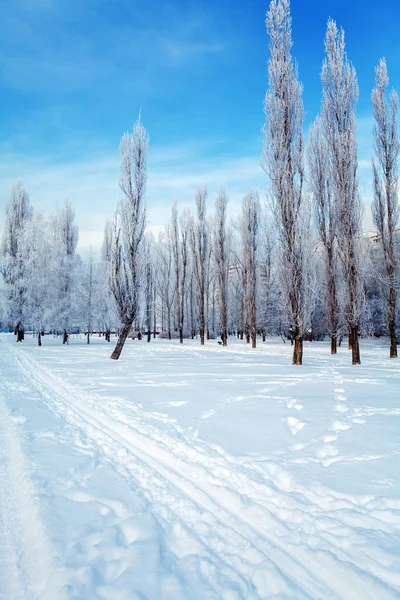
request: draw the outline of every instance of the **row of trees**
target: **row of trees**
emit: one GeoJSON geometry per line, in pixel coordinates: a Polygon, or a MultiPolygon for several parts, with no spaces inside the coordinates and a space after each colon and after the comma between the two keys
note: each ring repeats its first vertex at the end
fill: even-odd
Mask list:
{"type": "Polygon", "coordinates": [[[146,196],[148,137],[141,121],[121,139],[120,201],[113,219],[106,224],[101,260],[95,260],[92,254],[83,262],[76,253],[78,233],[70,203],[49,216],[34,212],[21,181],[13,187],[6,209],[6,219],[1,248],[1,271],[3,275],[3,321],[14,328],[19,342],[27,325],[40,332],[48,328],[62,332],[65,343],[73,325],[85,328],[89,344],[91,330],[104,331],[108,340],[113,329],[120,333],[111,358],[118,359],[131,328],[146,330],[148,342],[159,325],[169,338],[200,337],[200,343],[217,334],[225,347],[232,332],[256,348],[257,337],[273,333],[293,339],[293,364],[302,364],[304,338],[330,336],[333,355],[343,334],[348,332],[353,364],[360,363],[359,334],[390,334],[390,357],[397,356],[398,249],[395,236],[398,223],[398,167],[397,96],[394,91],[387,97],[388,78],[385,60],[381,60],[376,70],[376,85],[371,96],[374,113],[374,197],[372,212],[379,243],[372,246],[362,234],[362,207],[357,174],[356,109],[358,94],[356,72],[346,56],[344,34],[332,19],[328,21],[321,78],[323,90],[320,115],[311,127],[307,148],[304,143],[302,88],[292,53],[290,0],[272,0],[267,17],[270,53],[265,111],[263,167],[269,178],[269,188],[265,201],[253,190],[244,196],[240,214],[229,220],[227,216],[228,197],[224,188],[219,191],[214,210],[208,215],[208,194],[205,185],[196,191],[194,212],[187,208],[180,212],[174,203],[170,220],[156,240],[146,229],[146,196]]]}

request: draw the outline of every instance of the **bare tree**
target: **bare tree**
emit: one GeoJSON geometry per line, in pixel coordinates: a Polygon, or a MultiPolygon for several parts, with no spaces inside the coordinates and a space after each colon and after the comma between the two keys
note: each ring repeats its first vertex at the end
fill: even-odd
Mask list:
{"type": "Polygon", "coordinates": [[[325,308],[326,320],[331,336],[331,354],[336,354],[340,314],[338,294],[338,267],[337,244],[336,240],[338,220],[337,209],[330,170],[329,151],[328,144],[323,132],[320,118],[318,118],[311,128],[310,132],[308,150],[309,184],[314,203],[317,230],[324,253],[325,282],[323,288],[325,292],[325,308]]]}
{"type": "Polygon", "coordinates": [[[321,77],[323,88],[322,115],[322,126],[328,146],[334,197],[339,223],[336,233],[346,291],[346,299],[345,314],[349,330],[349,338],[352,349],[352,364],[360,364],[360,354],[358,337],[363,294],[361,272],[361,235],[362,209],[358,186],[357,165],[356,121],[355,108],[358,97],[358,87],[355,69],[348,60],[345,50],[344,30],[339,31],[335,22],[331,18],[328,22],[325,44],[326,57],[323,63],[321,77]]]}
{"type": "Polygon", "coordinates": [[[398,169],[397,165],[400,149],[397,125],[398,95],[393,89],[388,100],[386,100],[385,94],[389,81],[385,59],[381,59],[375,70],[376,82],[372,95],[375,123],[373,132],[375,157],[373,161],[374,189],[374,198],[372,204],[372,215],[380,239],[383,258],[384,273],[382,290],[386,308],[386,315],[390,338],[390,358],[397,358],[397,347],[396,324],[398,288],[398,262],[395,245],[395,231],[398,225],[399,215],[398,188],[398,169]]]}
{"type": "Polygon", "coordinates": [[[263,167],[269,176],[271,185],[270,192],[271,209],[275,219],[279,240],[282,264],[280,280],[281,289],[287,305],[288,317],[293,327],[295,340],[293,358],[293,364],[302,365],[303,337],[307,314],[307,281],[305,276],[307,241],[303,236],[304,206],[303,184],[304,180],[303,157],[303,126],[304,112],[302,98],[302,87],[299,81],[297,69],[291,54],[292,43],[290,5],[289,0],[272,0],[270,6],[266,23],[270,41],[270,57],[268,65],[268,81],[269,85],[265,100],[264,155],[263,167]]]}
{"type": "Polygon", "coordinates": [[[228,274],[229,266],[228,259],[229,255],[228,248],[226,217],[226,213],[228,197],[224,188],[221,188],[218,194],[215,205],[216,211],[216,218],[214,234],[214,253],[216,265],[216,273],[221,334],[221,337],[223,346],[227,346],[228,303],[228,274]]]}
{"type": "Polygon", "coordinates": [[[147,171],[148,135],[140,120],[135,125],[132,134],[127,133],[122,137],[120,145],[121,159],[120,187],[123,195],[114,218],[114,225],[112,235],[110,268],[111,286],[118,310],[122,325],[121,331],[115,348],[111,356],[115,360],[119,359],[123,347],[134,320],[137,316],[140,284],[141,279],[142,243],[146,224],[145,195],[147,171]]]}
{"type": "Polygon", "coordinates": [[[208,195],[206,186],[202,186],[197,189],[195,200],[196,204],[197,219],[191,223],[190,233],[193,263],[193,269],[196,285],[198,314],[201,345],[204,345],[205,337],[205,303],[206,281],[206,261],[208,249],[208,239],[206,217],[206,202],[208,195]]]}

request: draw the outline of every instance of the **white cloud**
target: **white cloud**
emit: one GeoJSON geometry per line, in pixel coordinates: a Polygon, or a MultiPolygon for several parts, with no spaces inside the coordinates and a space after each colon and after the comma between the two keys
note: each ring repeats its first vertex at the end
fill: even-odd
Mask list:
{"type": "MultiPolygon", "coordinates": [[[[114,155],[90,156],[78,161],[61,162],[54,157],[0,156],[0,227],[4,213],[4,208],[11,185],[19,178],[23,179],[33,205],[40,211],[50,211],[61,205],[66,197],[73,203],[80,232],[79,249],[83,250],[91,246],[98,249],[101,245],[105,220],[113,216],[120,194],[118,184],[119,171],[118,152],[114,155]]],[[[193,206],[193,199],[198,186],[205,183],[208,187],[210,208],[214,201],[220,186],[225,186],[231,199],[231,212],[236,211],[242,197],[252,187],[261,190],[266,184],[266,178],[260,166],[258,155],[241,158],[222,156],[198,160],[194,154],[200,146],[186,146],[188,147],[158,148],[150,155],[148,178],[147,197],[149,228],[156,232],[168,222],[172,203],[177,200],[180,207],[193,206]]]]}
{"type": "MultiPolygon", "coordinates": [[[[76,217],[80,230],[80,252],[90,247],[97,248],[101,246],[105,220],[113,216],[120,194],[118,185],[119,171],[119,158],[117,149],[100,154],[95,152],[73,161],[62,156],[39,156],[35,157],[10,155],[0,148],[0,228],[2,224],[4,209],[10,187],[18,178],[22,178],[34,206],[43,211],[50,211],[62,204],[65,198],[69,199],[75,207],[76,217]]],[[[230,200],[230,214],[234,215],[239,209],[242,196],[252,188],[259,190],[262,201],[268,184],[267,178],[260,165],[261,145],[259,140],[250,140],[247,147],[256,148],[260,144],[260,154],[254,153],[241,158],[221,153],[218,140],[204,139],[198,142],[167,147],[150,147],[147,197],[149,228],[156,233],[168,222],[172,203],[176,200],[181,208],[192,205],[197,186],[204,184],[208,186],[210,210],[213,205],[220,186],[226,187],[230,200]]],[[[365,208],[364,229],[373,229],[370,207],[372,196],[372,181],[370,157],[372,153],[371,119],[362,119],[359,128],[360,161],[359,166],[360,189],[365,208]]],[[[65,148],[67,155],[71,156],[71,148],[65,148]]]]}

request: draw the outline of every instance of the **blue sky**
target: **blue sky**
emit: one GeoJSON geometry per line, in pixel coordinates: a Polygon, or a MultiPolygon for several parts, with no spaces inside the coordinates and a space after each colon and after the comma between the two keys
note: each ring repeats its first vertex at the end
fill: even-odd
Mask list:
{"type": "MultiPolygon", "coordinates": [[[[81,233],[80,249],[99,246],[105,219],[113,214],[118,198],[118,143],[123,132],[131,128],[140,108],[152,144],[149,160],[148,200],[150,226],[156,229],[164,224],[175,198],[182,207],[191,203],[197,185],[208,184],[211,204],[220,185],[226,185],[234,213],[243,194],[255,186],[264,194],[268,183],[259,165],[262,146],[263,100],[266,89],[267,38],[264,23],[268,2],[256,0],[147,1],[125,0],[17,0],[1,2],[0,41],[0,214],[13,181],[21,176],[36,208],[50,211],[68,197],[74,204],[81,233]]],[[[329,15],[345,28],[348,53],[357,70],[360,86],[359,117],[360,183],[366,206],[370,203],[371,114],[370,94],[374,81],[374,67],[382,55],[386,57],[392,85],[400,91],[400,6],[397,0],[292,0],[294,50],[304,88],[306,127],[317,115],[321,96],[319,75],[323,56],[323,37],[329,15]]],[[[365,227],[372,226],[366,210],[365,227]]]]}

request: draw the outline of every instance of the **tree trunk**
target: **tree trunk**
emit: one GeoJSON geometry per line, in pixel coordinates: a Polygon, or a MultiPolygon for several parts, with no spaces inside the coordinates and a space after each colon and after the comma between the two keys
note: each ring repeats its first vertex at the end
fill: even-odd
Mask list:
{"type": "Polygon", "coordinates": [[[397,337],[396,333],[395,324],[396,323],[392,322],[390,324],[389,322],[390,343],[390,358],[397,358],[398,354],[397,353],[397,337]]]}
{"type": "Polygon", "coordinates": [[[183,330],[181,326],[179,329],[179,335],[180,343],[183,344],[183,330]]]}
{"type": "Polygon", "coordinates": [[[153,339],[157,338],[156,337],[156,296],[154,293],[153,315],[153,339]]]}
{"type": "Polygon", "coordinates": [[[38,346],[42,346],[41,336],[41,332],[39,329],[38,334],[38,346]]]}
{"type": "Polygon", "coordinates": [[[63,344],[68,344],[68,333],[64,328],[63,337],[63,344]]]}
{"type": "Polygon", "coordinates": [[[256,339],[257,333],[255,329],[253,329],[252,332],[252,348],[256,348],[256,339]]]}
{"type": "Polygon", "coordinates": [[[392,284],[389,291],[389,302],[388,321],[388,325],[390,337],[390,358],[397,358],[397,346],[396,323],[396,293],[395,289],[392,284]]]}
{"type": "Polygon", "coordinates": [[[89,346],[90,342],[90,333],[88,330],[87,335],[87,343],[89,346]]]}
{"type": "Polygon", "coordinates": [[[336,334],[332,334],[331,337],[331,355],[336,355],[337,353],[337,336],[336,334]]]}
{"type": "Polygon", "coordinates": [[[221,336],[222,342],[224,347],[227,347],[227,333],[226,329],[223,329],[222,332],[221,336]]]}
{"type": "Polygon", "coordinates": [[[262,342],[265,342],[266,340],[266,333],[264,328],[262,331],[262,342]]]}
{"type": "Polygon", "coordinates": [[[295,327],[295,337],[294,344],[293,359],[292,364],[294,365],[298,365],[298,366],[302,365],[303,349],[303,339],[299,327],[295,327]]]}
{"type": "Polygon", "coordinates": [[[348,335],[348,349],[351,350],[352,350],[353,345],[352,332],[351,328],[349,328],[348,335]]]}
{"type": "Polygon", "coordinates": [[[110,358],[114,360],[118,360],[120,356],[122,350],[133,322],[133,319],[128,322],[124,324],[120,332],[118,340],[115,348],[113,352],[110,357],[110,358]]]}
{"type": "Polygon", "coordinates": [[[351,327],[352,347],[352,364],[355,365],[361,364],[360,355],[359,343],[358,334],[358,326],[356,325],[351,327]]]}
{"type": "Polygon", "coordinates": [[[16,342],[22,342],[24,339],[24,330],[20,322],[19,321],[14,330],[14,335],[18,336],[17,337],[16,342]]]}

